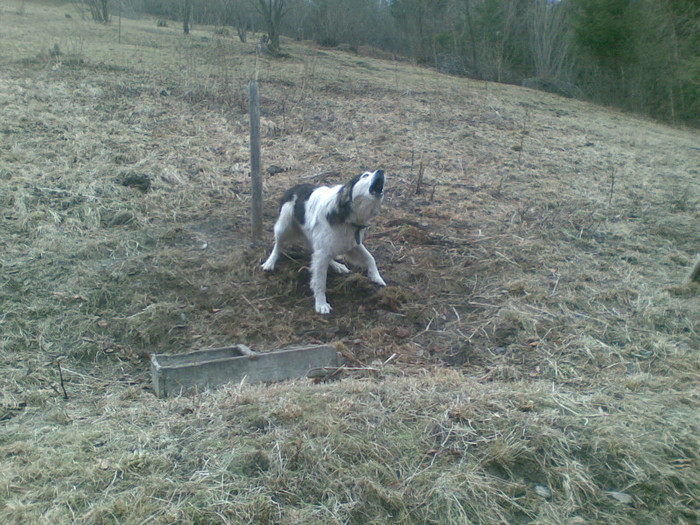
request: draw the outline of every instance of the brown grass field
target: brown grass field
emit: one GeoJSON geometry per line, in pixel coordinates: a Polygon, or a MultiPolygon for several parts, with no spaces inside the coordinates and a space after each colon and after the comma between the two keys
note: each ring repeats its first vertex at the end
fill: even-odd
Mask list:
{"type": "Polygon", "coordinates": [[[0,0],[0,513],[2,523],[463,524],[700,524],[700,285],[685,280],[700,248],[700,133],[527,89],[445,76],[404,63],[284,41],[287,59],[256,57],[255,37],[245,44],[201,26],[186,38],[177,23],[157,28],[155,19],[125,20],[104,26],[83,20],[73,4],[0,0]],[[388,170],[386,205],[367,241],[389,286],[378,290],[360,273],[329,278],[330,317],[314,315],[305,254],[292,252],[270,276],[258,269],[269,250],[279,195],[299,179],[334,184],[377,166],[388,170]],[[270,385],[232,384],[217,390],[157,400],[150,385],[148,355],[236,343],[264,352],[293,343],[333,343],[353,369],[334,381],[314,383],[306,379],[270,385]],[[251,240],[247,84],[257,74],[261,92],[263,168],[276,165],[290,170],[265,178],[265,239],[251,240]],[[147,189],[128,184],[148,180],[147,189]]]}

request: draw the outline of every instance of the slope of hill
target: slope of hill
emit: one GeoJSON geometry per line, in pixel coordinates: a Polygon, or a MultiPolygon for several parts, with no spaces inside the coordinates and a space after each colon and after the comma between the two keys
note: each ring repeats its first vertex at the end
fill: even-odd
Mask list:
{"type": "Polygon", "coordinates": [[[443,76],[409,65],[285,41],[289,59],[257,57],[254,47],[197,27],[189,38],[150,19],[122,21],[121,29],[83,21],[71,6],[2,0],[0,4],[0,247],[0,514],[13,523],[698,523],[700,508],[700,391],[700,286],[683,282],[700,246],[700,134],[530,90],[443,76]],[[297,180],[337,183],[376,166],[388,172],[386,208],[367,238],[389,287],[378,290],[361,274],[329,277],[330,317],[314,315],[305,254],[292,253],[272,276],[261,273],[280,194],[297,180]],[[294,343],[333,342],[354,369],[335,381],[317,384],[302,380],[267,386],[233,385],[214,391],[159,401],[150,390],[147,355],[240,342],[262,351],[294,343]],[[249,232],[247,81],[257,74],[262,100],[264,166],[291,168],[265,179],[266,242],[252,243],[249,232]]]}

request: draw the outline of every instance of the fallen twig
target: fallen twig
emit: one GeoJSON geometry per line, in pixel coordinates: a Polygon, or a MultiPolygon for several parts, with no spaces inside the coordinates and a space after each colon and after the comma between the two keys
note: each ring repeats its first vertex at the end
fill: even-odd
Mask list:
{"type": "Polygon", "coordinates": [[[63,394],[63,398],[68,401],[69,397],[65,388],[64,381],[61,364],[60,361],[57,361],[57,365],[59,373],[60,384],[63,394]]]}

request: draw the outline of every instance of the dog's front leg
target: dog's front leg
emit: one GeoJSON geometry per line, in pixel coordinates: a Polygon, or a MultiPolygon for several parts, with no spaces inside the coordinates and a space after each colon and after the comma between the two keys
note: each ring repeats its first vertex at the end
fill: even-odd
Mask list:
{"type": "Polygon", "coordinates": [[[261,266],[264,271],[269,272],[274,270],[280,254],[279,242],[275,242],[272,252],[268,258],[261,266]]]}
{"type": "Polygon", "coordinates": [[[366,248],[363,244],[360,244],[353,248],[346,256],[351,262],[366,268],[368,272],[368,276],[372,282],[381,286],[386,286],[386,283],[383,279],[380,274],[375,260],[371,253],[366,248]]]}
{"type": "Polygon", "coordinates": [[[315,311],[320,314],[329,314],[331,311],[331,307],[327,301],[326,296],[326,284],[328,267],[332,258],[324,254],[319,254],[319,252],[313,252],[311,262],[311,279],[310,286],[314,295],[315,301],[315,311]]]}

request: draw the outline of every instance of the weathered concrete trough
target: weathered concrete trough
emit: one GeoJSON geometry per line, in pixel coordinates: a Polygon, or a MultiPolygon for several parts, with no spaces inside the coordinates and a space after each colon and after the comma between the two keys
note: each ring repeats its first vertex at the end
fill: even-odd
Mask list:
{"type": "Polygon", "coordinates": [[[258,353],[251,350],[246,346],[240,344],[233,346],[193,351],[188,353],[172,355],[168,354],[151,354],[151,365],[153,386],[157,396],[162,397],[194,389],[215,388],[231,381],[241,382],[245,377],[249,383],[279,381],[296,377],[325,375],[325,371],[338,367],[338,357],[335,347],[328,345],[318,345],[294,347],[266,353],[258,353]]]}

